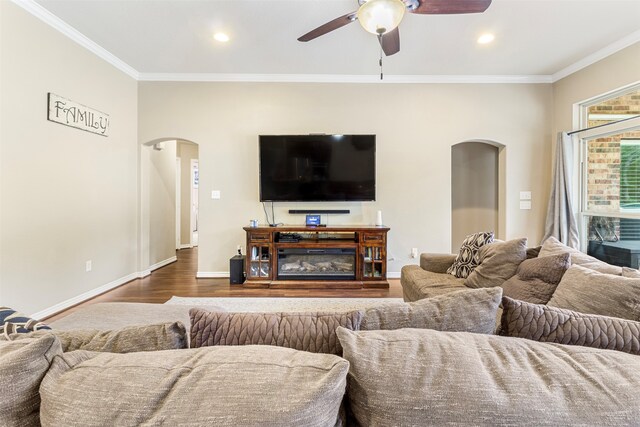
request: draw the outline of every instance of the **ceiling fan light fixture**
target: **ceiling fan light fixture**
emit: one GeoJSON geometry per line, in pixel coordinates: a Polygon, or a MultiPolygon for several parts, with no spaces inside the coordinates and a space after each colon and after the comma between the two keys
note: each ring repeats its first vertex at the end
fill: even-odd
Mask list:
{"type": "Polygon", "coordinates": [[[406,7],[402,0],[369,0],[358,9],[357,14],[358,20],[363,28],[368,32],[377,35],[381,35],[393,30],[399,25],[405,13],[406,7]]]}
{"type": "Polygon", "coordinates": [[[230,38],[227,34],[220,32],[216,32],[213,37],[216,41],[224,43],[228,42],[230,39],[230,38]]]}

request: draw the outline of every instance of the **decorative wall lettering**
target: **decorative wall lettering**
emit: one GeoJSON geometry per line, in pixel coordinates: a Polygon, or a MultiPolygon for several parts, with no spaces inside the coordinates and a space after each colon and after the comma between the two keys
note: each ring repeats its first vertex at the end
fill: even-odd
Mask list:
{"type": "Polygon", "coordinates": [[[47,119],[51,121],[79,129],[107,137],[108,135],[110,122],[109,115],[57,95],[53,93],[48,93],[48,112],[47,119]]]}

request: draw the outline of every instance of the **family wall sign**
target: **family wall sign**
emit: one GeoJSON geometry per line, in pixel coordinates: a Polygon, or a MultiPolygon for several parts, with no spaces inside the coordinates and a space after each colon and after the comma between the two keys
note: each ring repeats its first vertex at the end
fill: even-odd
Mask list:
{"type": "Polygon", "coordinates": [[[48,93],[48,111],[47,120],[107,137],[108,135],[110,122],[109,115],[57,95],[53,93],[48,93]]]}

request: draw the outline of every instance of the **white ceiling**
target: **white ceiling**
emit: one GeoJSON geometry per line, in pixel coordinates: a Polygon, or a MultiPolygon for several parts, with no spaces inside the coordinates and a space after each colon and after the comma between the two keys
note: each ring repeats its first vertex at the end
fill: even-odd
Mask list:
{"type": "MultiPolygon", "coordinates": [[[[378,63],[379,48],[376,38],[354,23],[307,43],[297,42],[297,37],[334,18],[357,9],[357,0],[235,0],[231,1],[153,0],[36,0],[38,4],[140,73],[282,74],[293,75],[374,75],[379,72],[378,63]],[[215,31],[224,31],[232,38],[226,45],[213,41],[212,36],[215,31]]],[[[485,14],[463,15],[422,15],[406,14],[400,26],[401,52],[384,60],[385,75],[515,75],[520,76],[551,75],[622,39],[637,41],[640,31],[640,0],[494,0],[485,14]],[[483,32],[493,32],[497,38],[491,45],[477,45],[476,40],[483,32]]]]}

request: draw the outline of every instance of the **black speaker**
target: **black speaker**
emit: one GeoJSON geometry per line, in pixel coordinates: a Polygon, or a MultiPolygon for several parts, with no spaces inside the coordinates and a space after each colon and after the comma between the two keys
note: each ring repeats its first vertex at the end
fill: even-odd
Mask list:
{"type": "Polygon", "coordinates": [[[230,284],[243,284],[245,279],[244,270],[245,256],[241,255],[235,255],[230,260],[230,284]]]}

